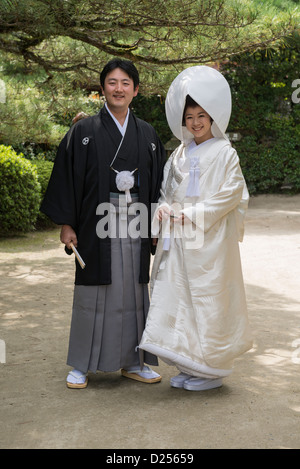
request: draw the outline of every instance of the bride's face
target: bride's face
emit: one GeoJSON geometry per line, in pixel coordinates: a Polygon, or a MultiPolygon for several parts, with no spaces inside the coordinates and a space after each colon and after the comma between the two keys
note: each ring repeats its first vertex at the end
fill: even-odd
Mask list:
{"type": "Polygon", "coordinates": [[[191,132],[194,136],[194,139],[197,144],[199,144],[213,137],[211,130],[211,119],[208,113],[204,109],[199,106],[193,107],[187,106],[184,117],[185,123],[187,130],[191,132]]]}

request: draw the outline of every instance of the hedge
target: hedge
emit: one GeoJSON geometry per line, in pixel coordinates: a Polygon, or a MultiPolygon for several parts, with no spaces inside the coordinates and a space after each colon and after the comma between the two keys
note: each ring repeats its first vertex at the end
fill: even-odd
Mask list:
{"type": "Polygon", "coordinates": [[[0,145],[0,234],[3,235],[13,234],[17,232],[26,232],[34,229],[35,224],[39,211],[41,196],[41,187],[38,178],[36,169],[22,154],[18,154],[9,146],[0,145]]]}
{"type": "Polygon", "coordinates": [[[242,168],[249,190],[251,194],[266,193],[279,193],[283,190],[296,194],[300,189],[300,103],[293,102],[292,95],[294,90],[292,86],[293,82],[299,75],[299,45],[290,48],[272,52],[261,51],[251,54],[244,54],[233,59],[227,64],[223,66],[223,71],[231,87],[233,100],[232,114],[228,131],[240,133],[241,139],[233,144],[239,155],[242,168]]]}
{"type": "MultiPolygon", "coordinates": [[[[37,170],[38,179],[40,183],[41,187],[41,201],[46,191],[51,174],[53,167],[54,163],[45,159],[45,154],[39,154],[39,159],[32,161],[37,170]]],[[[55,225],[46,215],[41,212],[39,212],[36,222],[36,229],[42,229],[49,228],[55,226],[55,225]]]]}

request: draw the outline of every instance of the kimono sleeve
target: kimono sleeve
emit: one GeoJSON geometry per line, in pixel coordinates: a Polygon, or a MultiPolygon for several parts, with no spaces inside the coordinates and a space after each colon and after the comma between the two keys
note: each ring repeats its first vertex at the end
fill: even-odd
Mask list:
{"type": "Polygon", "coordinates": [[[73,166],[72,144],[73,130],[72,127],[62,140],[59,146],[53,168],[45,195],[41,205],[40,210],[46,215],[55,223],[59,225],[63,225],[66,224],[72,226],[74,230],[77,224],[76,207],[74,187],[73,166]]]}
{"type": "Polygon", "coordinates": [[[163,179],[163,175],[164,167],[166,163],[166,154],[165,149],[160,139],[154,130],[154,137],[156,137],[155,150],[152,154],[156,156],[153,158],[152,175],[151,201],[151,203],[155,203],[158,201],[160,193],[161,185],[163,179]]]}
{"type": "Polygon", "coordinates": [[[169,173],[171,167],[172,159],[172,154],[167,161],[164,166],[163,175],[163,179],[161,185],[160,193],[160,197],[154,208],[152,217],[151,232],[153,237],[155,237],[159,235],[160,229],[160,223],[157,216],[159,209],[164,206],[168,208],[171,208],[167,201],[166,192],[166,184],[169,173]]]}

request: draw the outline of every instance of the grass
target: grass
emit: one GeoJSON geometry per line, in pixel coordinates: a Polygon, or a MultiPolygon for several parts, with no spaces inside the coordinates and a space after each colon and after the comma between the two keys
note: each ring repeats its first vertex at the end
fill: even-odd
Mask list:
{"type": "Polygon", "coordinates": [[[55,227],[50,229],[44,230],[35,231],[27,233],[22,233],[14,234],[10,236],[0,236],[0,252],[5,253],[9,253],[20,252],[24,251],[31,252],[47,249],[52,249],[58,247],[60,244],[60,228],[55,227]]]}

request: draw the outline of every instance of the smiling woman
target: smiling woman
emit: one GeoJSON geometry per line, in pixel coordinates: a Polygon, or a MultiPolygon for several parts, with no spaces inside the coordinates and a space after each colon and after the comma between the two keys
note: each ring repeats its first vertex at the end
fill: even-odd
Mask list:
{"type": "Polygon", "coordinates": [[[194,136],[194,140],[197,145],[213,137],[211,129],[212,119],[206,111],[200,106],[188,95],[186,99],[186,103],[183,115],[184,124],[189,132],[191,132],[194,136]]]}
{"type": "Polygon", "coordinates": [[[182,142],[169,158],[165,167],[160,200],[153,217],[152,230],[153,236],[159,237],[152,270],[150,309],[140,345],[140,349],[153,353],[170,365],[175,365],[180,373],[170,379],[171,386],[192,391],[200,391],[220,387],[223,379],[232,373],[234,359],[251,348],[252,342],[247,316],[247,309],[238,244],[243,238],[243,220],[247,209],[249,196],[236,152],[225,135],[231,112],[231,92],[228,83],[221,73],[211,67],[195,66],[182,71],[171,84],[166,99],[166,115],[171,131],[182,142]],[[167,213],[173,212],[177,219],[159,223],[159,209],[167,213]],[[194,239],[188,229],[177,230],[178,222],[187,227],[192,226],[194,239]]]}

